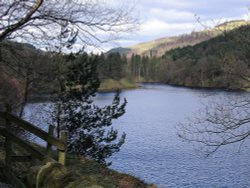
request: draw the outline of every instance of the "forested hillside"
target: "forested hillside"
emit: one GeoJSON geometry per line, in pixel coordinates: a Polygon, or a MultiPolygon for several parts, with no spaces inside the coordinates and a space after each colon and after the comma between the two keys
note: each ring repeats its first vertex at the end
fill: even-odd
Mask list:
{"type": "Polygon", "coordinates": [[[248,82],[249,69],[250,61],[249,63],[250,35],[250,26],[244,26],[242,27],[222,34],[222,35],[201,43],[194,46],[189,46],[182,48],[178,48],[165,53],[162,57],[155,60],[155,65],[152,71],[155,72],[156,77],[156,81],[164,82],[178,85],[198,87],[219,87],[231,89],[236,89],[249,88],[248,82]]]}
{"type": "MultiPolygon", "coordinates": [[[[192,42],[186,41],[187,46],[166,51],[161,57],[132,54],[130,58],[118,52],[98,55],[90,54],[85,55],[89,57],[96,58],[96,64],[97,70],[101,84],[101,90],[114,90],[118,88],[134,88],[136,82],[160,82],[177,85],[196,87],[210,87],[234,89],[244,89],[249,88],[248,81],[249,70],[250,30],[250,26],[246,25],[236,29],[230,30],[224,30],[220,35],[192,46],[192,42]]],[[[39,50],[28,44],[23,44],[11,42],[5,42],[1,44],[1,49],[2,59],[9,63],[1,67],[0,71],[10,75],[18,81],[18,87],[26,88],[27,93],[22,93],[23,95],[46,94],[56,93],[60,84],[60,76],[64,75],[67,62],[76,54],[63,54],[49,53],[39,50]]],[[[222,31],[225,25],[216,26],[222,31]]]]}
{"type": "Polygon", "coordinates": [[[230,89],[249,89],[249,69],[250,61],[249,63],[250,54],[249,56],[250,44],[250,26],[248,25],[231,30],[223,30],[225,25],[216,26],[222,31],[220,35],[195,45],[194,46],[190,45],[180,48],[176,48],[165,52],[165,54],[160,57],[154,57],[135,55],[134,54],[128,59],[127,66],[127,72],[126,76],[137,81],[154,82],[160,82],[182,86],[199,87],[225,88],[230,89]]]}
{"type": "Polygon", "coordinates": [[[208,40],[221,34],[224,32],[227,32],[245,25],[249,24],[249,22],[242,20],[236,20],[232,21],[229,21],[216,26],[211,28],[206,28],[206,25],[203,31],[194,31],[188,34],[184,34],[179,36],[167,37],[162,38],[147,42],[140,43],[126,48],[115,48],[109,51],[108,53],[114,53],[118,52],[122,55],[126,55],[127,57],[131,57],[133,54],[142,56],[155,57],[153,56],[159,57],[165,54],[165,52],[170,50],[172,49],[184,47],[188,45],[194,45],[204,41],[208,40]]]}

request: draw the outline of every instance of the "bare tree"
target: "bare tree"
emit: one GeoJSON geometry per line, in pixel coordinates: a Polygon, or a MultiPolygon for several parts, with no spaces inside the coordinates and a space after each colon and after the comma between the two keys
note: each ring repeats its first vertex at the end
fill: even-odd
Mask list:
{"type": "MultiPolygon", "coordinates": [[[[220,97],[216,96],[205,96],[212,99],[205,102],[200,110],[192,118],[188,118],[185,123],[180,123],[177,127],[177,135],[185,141],[194,143],[198,148],[202,152],[207,156],[215,152],[223,146],[237,143],[240,149],[242,145],[250,138],[250,96],[248,92],[236,92],[234,93],[224,93],[224,95],[220,97]]],[[[221,63],[225,81],[231,84],[231,89],[236,88],[249,89],[250,73],[249,65],[250,64],[248,52],[250,48],[249,21],[243,21],[239,23],[234,21],[226,22],[226,28],[223,23],[215,28],[222,34],[221,43],[226,47],[234,49],[227,52],[227,50],[223,51],[218,51],[219,55],[218,61],[221,63]],[[232,28],[240,28],[233,32],[232,28]],[[241,28],[237,26],[243,26],[241,28]]],[[[207,26],[202,23],[203,28],[207,26]]]]}
{"type": "Polygon", "coordinates": [[[72,50],[72,48],[78,50],[89,46],[100,47],[101,44],[118,38],[121,34],[130,32],[136,29],[138,24],[137,19],[133,14],[134,5],[130,3],[122,1],[114,1],[110,2],[103,0],[6,0],[4,1],[0,1],[0,67],[4,66],[3,70],[10,70],[9,73],[14,71],[16,73],[14,77],[17,75],[23,77],[26,83],[24,90],[24,102],[27,101],[28,90],[34,81],[34,79],[30,77],[35,74],[32,66],[37,63],[25,63],[19,55],[23,56],[23,52],[19,53],[17,49],[13,49],[12,45],[7,46],[5,41],[14,40],[20,42],[30,43],[40,49],[60,52],[66,50],[72,50]],[[7,59],[3,55],[6,49],[12,52],[12,57],[7,59]],[[18,65],[14,65],[8,61],[15,58],[18,65]],[[23,70],[27,70],[24,72],[19,70],[20,65],[22,67],[26,66],[23,70]]]}
{"type": "Polygon", "coordinates": [[[216,99],[212,96],[212,99],[208,101],[208,104],[196,114],[194,118],[188,119],[188,123],[183,123],[178,125],[178,136],[187,141],[191,142],[198,143],[199,149],[207,155],[207,156],[218,150],[222,146],[237,143],[243,144],[250,136],[250,97],[248,93],[231,93],[231,95],[220,97],[216,99]]]}
{"type": "Polygon", "coordinates": [[[129,3],[122,3],[122,1],[107,3],[107,1],[101,0],[24,0],[8,0],[0,2],[0,41],[7,39],[15,39],[21,41],[25,41],[44,49],[49,48],[52,46],[60,46],[70,47],[73,43],[77,42],[84,45],[90,45],[97,46],[104,42],[112,40],[120,34],[134,30],[137,24],[137,20],[132,13],[132,10],[134,6],[129,3]]]}

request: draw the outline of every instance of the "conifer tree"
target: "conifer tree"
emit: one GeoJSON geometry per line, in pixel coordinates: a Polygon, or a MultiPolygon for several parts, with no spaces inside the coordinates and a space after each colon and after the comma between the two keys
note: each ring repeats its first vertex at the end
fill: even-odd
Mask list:
{"type": "Polygon", "coordinates": [[[125,113],[126,99],[121,103],[119,92],[117,92],[113,100],[112,104],[102,107],[95,106],[93,99],[100,83],[96,72],[97,64],[99,59],[98,56],[85,54],[77,56],[70,56],[71,59],[69,63],[67,72],[65,76],[64,92],[61,96],[63,112],[61,122],[63,128],[69,131],[68,151],[73,154],[81,155],[95,160],[100,163],[109,165],[105,159],[111,156],[114,152],[118,152],[125,140],[125,133],[122,134],[120,138],[118,138],[118,131],[112,127],[112,120],[120,117],[125,113]]]}

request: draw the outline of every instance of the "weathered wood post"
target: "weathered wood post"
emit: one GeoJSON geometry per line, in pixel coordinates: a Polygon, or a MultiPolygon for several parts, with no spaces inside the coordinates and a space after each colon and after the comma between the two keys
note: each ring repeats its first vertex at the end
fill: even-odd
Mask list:
{"type": "Polygon", "coordinates": [[[59,150],[59,153],[58,162],[64,165],[65,165],[66,153],[67,143],[68,131],[61,131],[60,134],[60,140],[64,143],[65,147],[64,150],[59,150]]]}
{"type": "MultiPolygon", "coordinates": [[[[47,141],[46,154],[47,159],[49,159],[51,157],[52,145],[48,142],[47,141]]],[[[53,137],[54,133],[54,131],[55,127],[53,125],[49,125],[48,135],[53,137]]]]}

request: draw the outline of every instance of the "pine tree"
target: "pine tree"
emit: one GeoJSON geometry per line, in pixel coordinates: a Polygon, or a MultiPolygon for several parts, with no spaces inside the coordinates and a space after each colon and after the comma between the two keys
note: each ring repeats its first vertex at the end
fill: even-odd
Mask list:
{"type": "Polygon", "coordinates": [[[121,103],[119,91],[115,96],[111,105],[100,107],[94,104],[93,98],[100,84],[96,70],[99,58],[97,56],[84,53],[77,57],[71,58],[65,78],[65,88],[63,96],[62,94],[63,113],[61,122],[64,128],[69,131],[69,136],[68,149],[69,153],[80,155],[93,159],[100,163],[108,165],[110,164],[106,162],[106,158],[110,157],[114,152],[118,152],[125,140],[125,133],[122,134],[120,138],[118,138],[118,131],[112,128],[112,120],[120,117],[125,113],[126,99],[121,103]]]}

